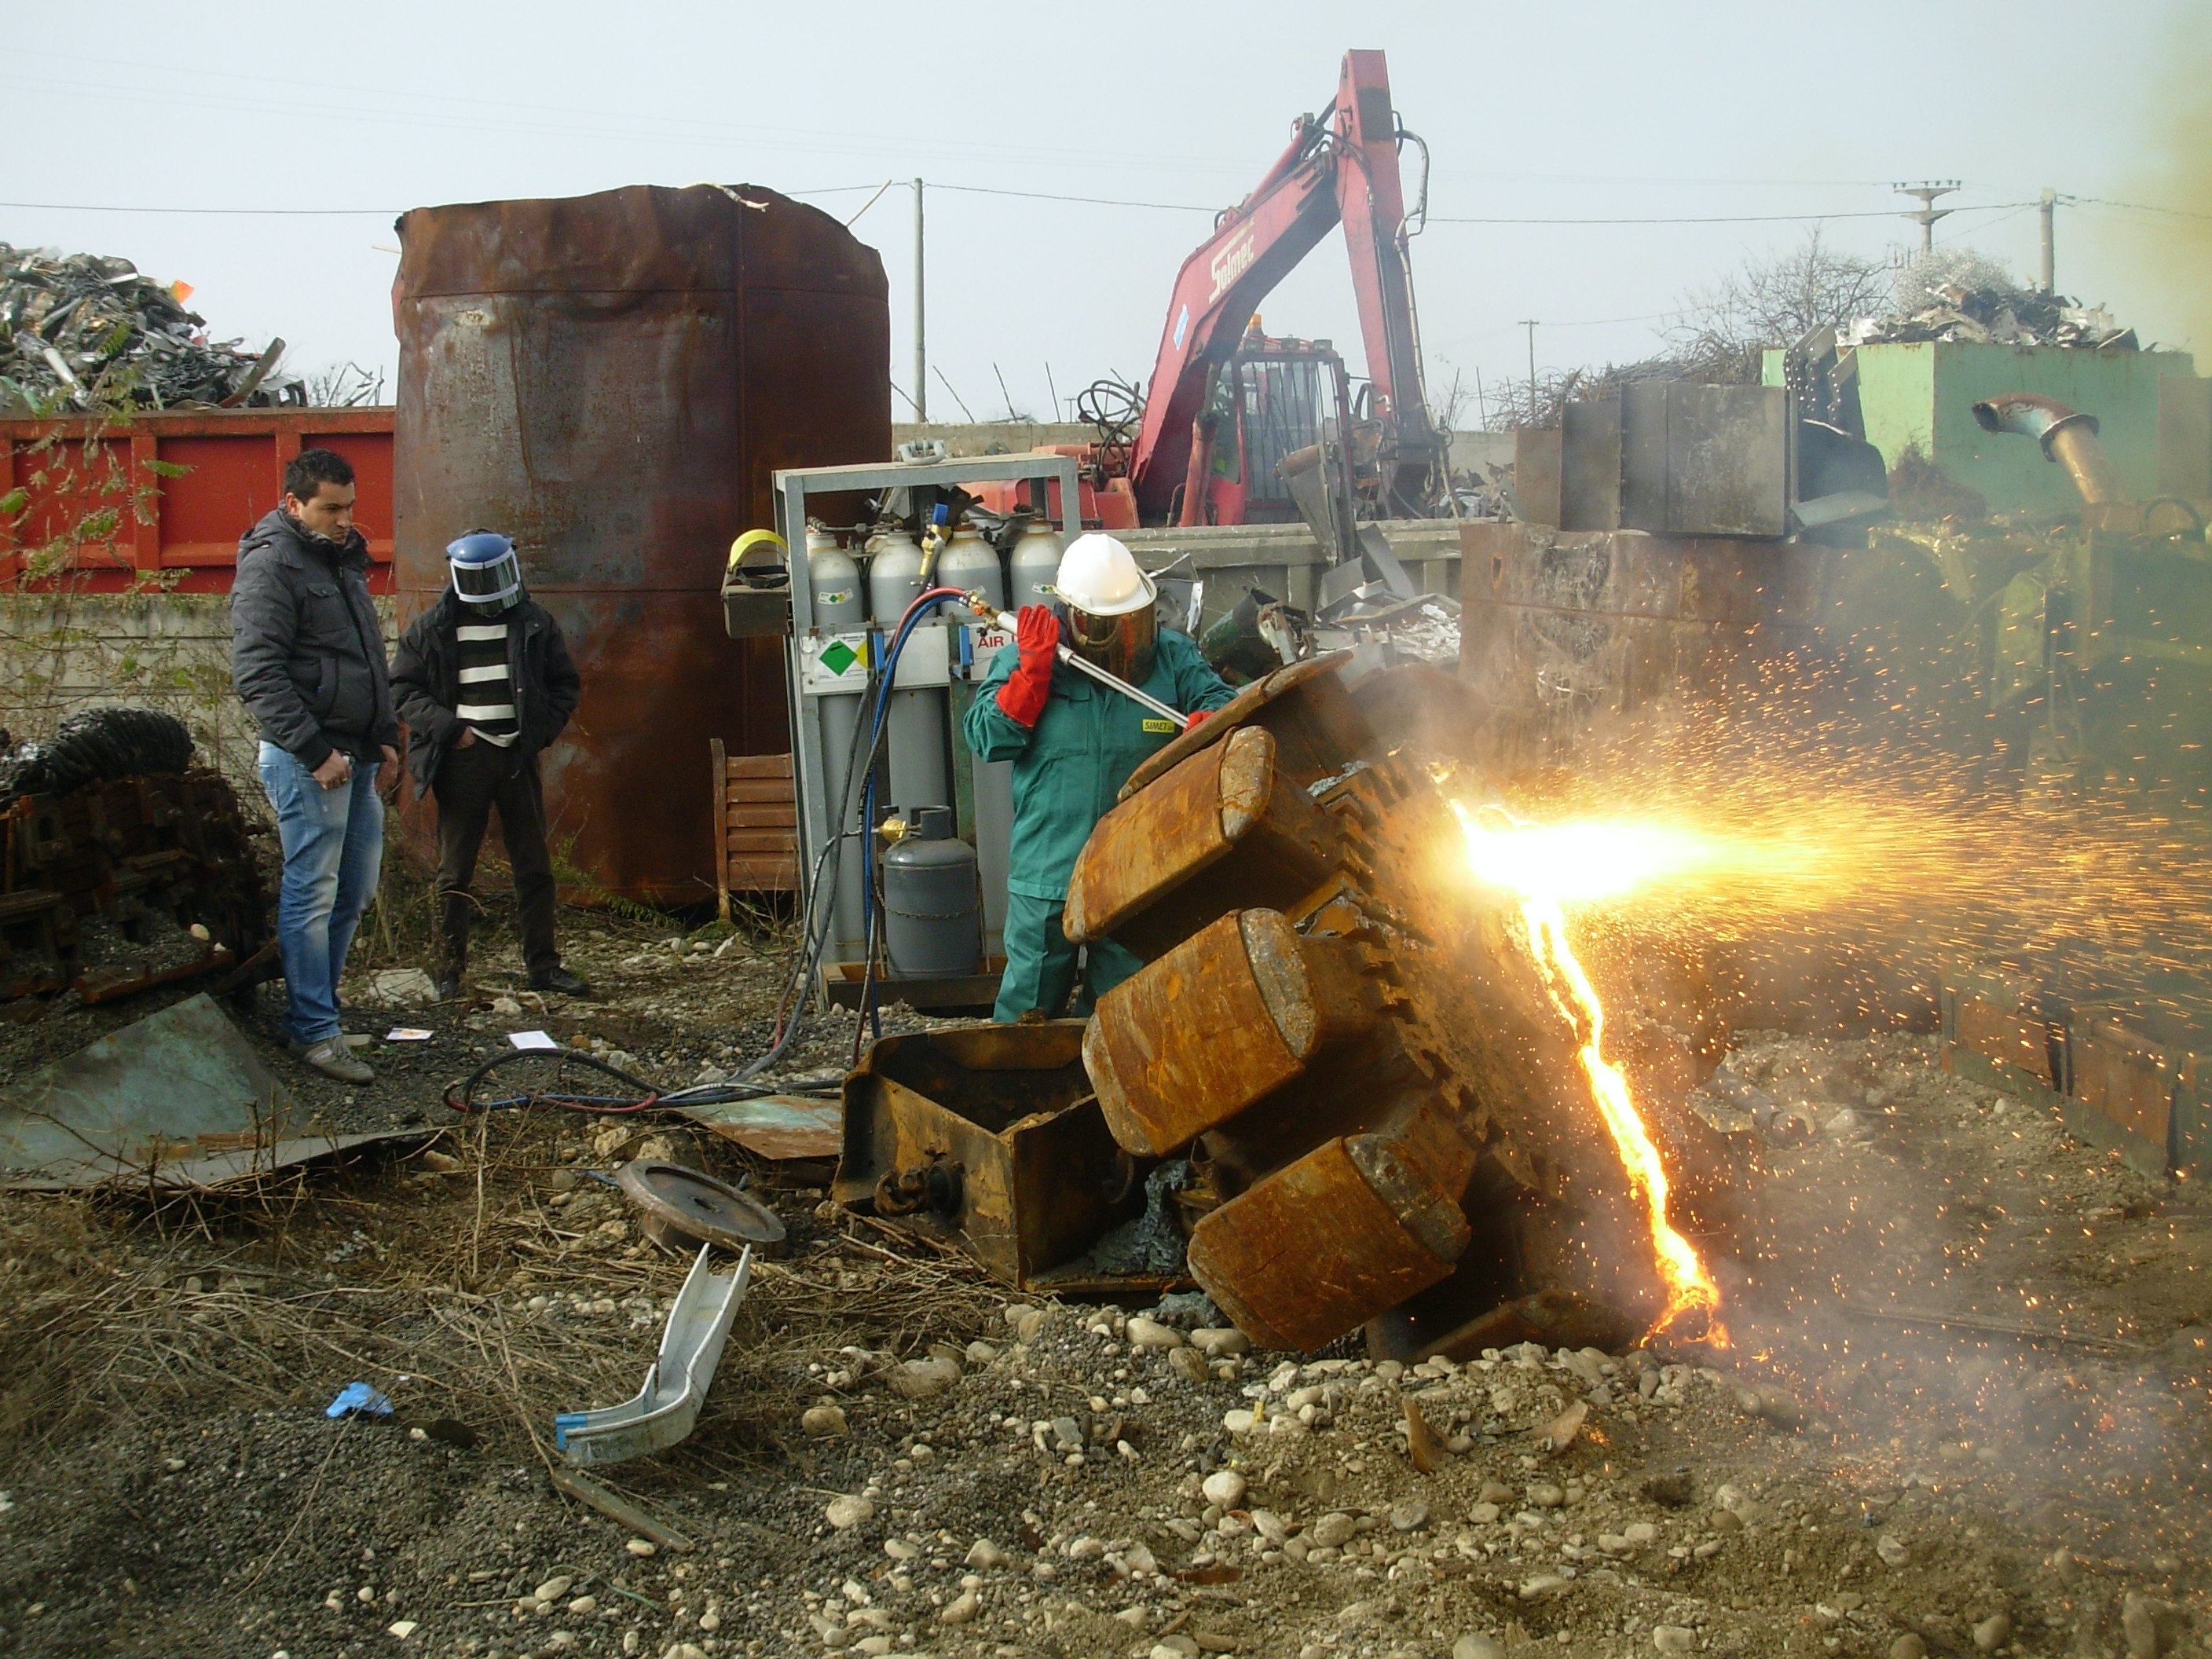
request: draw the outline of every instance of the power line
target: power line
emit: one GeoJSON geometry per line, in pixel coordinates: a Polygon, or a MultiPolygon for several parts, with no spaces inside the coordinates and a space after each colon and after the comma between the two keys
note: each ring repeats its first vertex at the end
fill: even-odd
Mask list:
{"type": "MultiPolygon", "coordinates": [[[[1555,217],[1451,217],[1432,215],[1428,222],[1469,225],[1644,225],[1824,222],[1828,220],[1896,217],[1894,210],[1796,214],[1703,216],[1555,217]]],[[[1953,210],[1971,212],[2036,204],[2006,203],[1953,210]]]]}
{"type": "Polygon", "coordinates": [[[1596,319],[1585,319],[1544,323],[1544,326],[1561,327],[1593,326],[1659,320],[1678,314],[1675,311],[1670,311],[1632,316],[1596,319]]]}
{"type": "Polygon", "coordinates": [[[1221,211],[1220,208],[1184,204],[986,187],[935,184],[933,180],[932,188],[974,194],[1100,205],[1212,214],[1221,211]]]}
{"type": "Polygon", "coordinates": [[[2068,194],[2058,198],[2062,204],[2085,204],[2197,220],[2212,220],[2212,214],[2182,210],[2152,204],[2139,204],[2084,196],[2068,194]]]}
{"type": "MultiPolygon", "coordinates": [[[[1464,225],[1634,226],[1638,225],[1814,222],[1834,220],[1895,217],[1893,210],[1796,214],[1640,216],[1535,217],[1431,216],[1431,223],[1464,225]]],[[[400,209],[219,208],[0,201],[0,210],[200,216],[396,216],[400,209]]],[[[1221,209],[1190,204],[931,182],[933,189],[1001,198],[1212,215],[1221,209]]],[[[2212,215],[2094,198],[2067,196],[2061,200],[2210,221],[2212,215]]],[[[880,190],[880,183],[778,191],[793,198],[880,190]]],[[[1963,213],[1994,212],[2036,207],[2038,203],[1982,204],[1953,210],[1963,213]]]]}
{"type": "Polygon", "coordinates": [[[1949,234],[1933,238],[1935,246],[1944,246],[1954,245],[1972,233],[1984,232],[2017,218],[2022,214],[2039,208],[2040,203],[2022,204],[2015,211],[2007,213],[1999,218],[1984,222],[1974,227],[1962,227],[1949,234]]]}

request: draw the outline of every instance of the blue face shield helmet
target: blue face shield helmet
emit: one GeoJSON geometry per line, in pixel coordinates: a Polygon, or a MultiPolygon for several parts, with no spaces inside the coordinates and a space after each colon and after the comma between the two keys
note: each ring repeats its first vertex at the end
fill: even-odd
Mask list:
{"type": "Polygon", "coordinates": [[[471,532],[450,544],[447,550],[455,594],[461,601],[488,614],[496,615],[514,605],[522,588],[519,562],[511,538],[489,531],[471,532]]]}

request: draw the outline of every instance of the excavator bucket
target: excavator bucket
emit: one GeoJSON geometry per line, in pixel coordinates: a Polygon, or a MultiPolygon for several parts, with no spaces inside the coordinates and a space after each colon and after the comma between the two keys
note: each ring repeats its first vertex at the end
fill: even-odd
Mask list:
{"type": "Polygon", "coordinates": [[[1496,1332],[1641,1328],[1664,1307],[1644,1218],[1588,1094],[1571,1033],[1536,978],[1514,900],[1473,879],[1457,816],[1415,753],[1384,750],[1342,678],[1344,656],[1304,660],[1247,688],[1220,714],[1152,757],[1093,833],[1074,871],[1063,924],[1073,939],[1117,939],[1149,959],[1145,969],[1102,998],[1083,1045],[1084,1065],[1114,1140],[1138,1158],[1191,1158],[1189,1271],[1255,1343],[1310,1351],[1370,1322],[1370,1341],[1400,1352],[1442,1352],[1496,1332]]]}

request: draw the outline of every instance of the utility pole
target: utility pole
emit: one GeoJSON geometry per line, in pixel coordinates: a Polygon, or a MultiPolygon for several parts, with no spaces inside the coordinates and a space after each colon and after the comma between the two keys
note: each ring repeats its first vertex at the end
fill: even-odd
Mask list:
{"type": "Polygon", "coordinates": [[[1519,319],[1518,325],[1525,327],[1528,331],[1528,383],[1530,389],[1530,399],[1528,418],[1530,424],[1534,424],[1537,410],[1537,386],[1534,332],[1539,319],[1519,319]]]}
{"type": "Polygon", "coordinates": [[[915,405],[918,421],[927,423],[927,362],[924,268],[925,263],[924,180],[918,177],[914,179],[914,251],[915,405]]]}
{"type": "Polygon", "coordinates": [[[1896,192],[1917,198],[1922,203],[1920,209],[1904,211],[1901,216],[1919,223],[1922,233],[1921,252],[1924,255],[1932,252],[1932,232],[1935,222],[1955,210],[1951,209],[1937,209],[1933,204],[1936,198],[1961,189],[1961,181],[1954,179],[1947,181],[1935,180],[1911,185],[1899,183],[1892,186],[1896,192]]]}
{"type": "Polygon", "coordinates": [[[2039,290],[2045,295],[2055,294],[2055,210],[2057,193],[2054,188],[2045,187],[2041,191],[2039,204],[2039,290]]]}

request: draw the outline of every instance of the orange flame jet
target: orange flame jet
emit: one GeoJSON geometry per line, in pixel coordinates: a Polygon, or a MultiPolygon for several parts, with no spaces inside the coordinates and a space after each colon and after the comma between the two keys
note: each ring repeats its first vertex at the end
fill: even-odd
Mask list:
{"type": "Polygon", "coordinates": [[[1656,1264],[1669,1298],[1650,1334],[1676,1333],[1725,1349],[1729,1339],[1719,1316],[1720,1291],[1692,1245],[1669,1221],[1669,1182],[1662,1159],[1638,1110],[1625,1073],[1604,1054],[1604,1012],[1601,999],[1571,947],[1566,927],[1565,904],[1621,896],[1650,878],[1685,870],[1707,855],[1700,837],[1649,826],[1583,823],[1548,828],[1517,824],[1495,808],[1478,811],[1454,803],[1466,834],[1469,859],[1478,878],[1517,896],[1529,947],[1553,1004],[1574,1033],[1592,1095],[1626,1172],[1644,1207],[1656,1264]]]}

